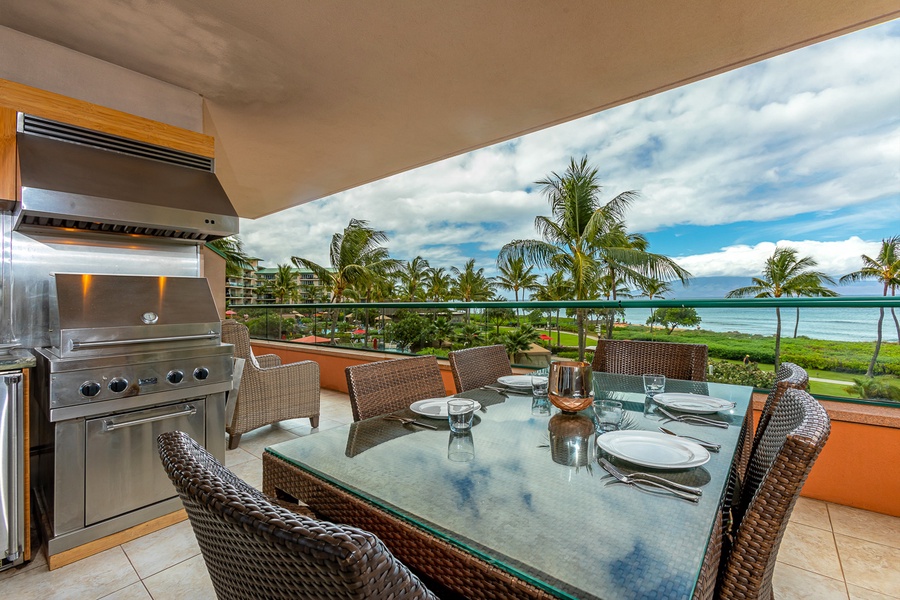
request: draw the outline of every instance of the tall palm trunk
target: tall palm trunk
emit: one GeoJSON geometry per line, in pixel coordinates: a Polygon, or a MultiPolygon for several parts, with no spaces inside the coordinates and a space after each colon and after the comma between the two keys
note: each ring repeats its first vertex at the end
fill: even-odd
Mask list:
{"type": "MultiPolygon", "coordinates": [[[[892,306],[891,310],[891,314],[895,323],[896,331],[897,329],[898,344],[900,344],[900,320],[899,322],[894,308],[892,306]]],[[[893,287],[891,290],[891,296],[895,296],[895,290],[893,287]]]]}
{"type": "Polygon", "coordinates": [[[578,361],[584,361],[586,345],[585,318],[584,309],[578,308],[576,311],[576,318],[578,334],[578,342],[579,348],[578,361]]]}
{"type": "Polygon", "coordinates": [[[561,346],[561,338],[560,315],[560,310],[558,307],[556,310],[556,322],[557,342],[557,346],[561,346]]]}
{"type": "MultiPolygon", "coordinates": [[[[334,307],[331,311],[332,315],[331,329],[330,334],[330,342],[333,346],[335,344],[336,334],[337,321],[338,317],[338,309],[334,307]]],[[[332,304],[339,303],[340,301],[340,294],[336,294],[332,300],[332,304]]]]}
{"type": "Polygon", "coordinates": [[[777,324],[776,328],[775,347],[775,353],[774,366],[776,373],[778,369],[780,364],[780,351],[781,339],[782,323],[780,311],[780,307],[776,307],[776,320],[777,324]]]}
{"type": "Polygon", "coordinates": [[[874,352],[869,364],[866,374],[867,379],[874,377],[874,370],[882,341],[882,328],[885,310],[883,306],[879,308],[880,313],[877,328],[877,335],[874,352]]]}
{"type": "Polygon", "coordinates": [[[794,329],[793,334],[793,338],[797,339],[799,322],[800,312],[800,307],[796,307],[796,317],[794,329]]]}

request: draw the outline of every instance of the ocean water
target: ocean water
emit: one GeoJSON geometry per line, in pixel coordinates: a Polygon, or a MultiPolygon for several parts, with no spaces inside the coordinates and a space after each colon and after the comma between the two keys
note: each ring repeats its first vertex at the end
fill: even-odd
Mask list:
{"type": "MultiPolygon", "coordinates": [[[[816,339],[843,341],[876,341],[879,308],[800,308],[798,335],[816,339]]],[[[751,334],[774,335],[776,328],[776,314],[774,308],[701,308],[696,310],[701,318],[700,328],[717,332],[736,331],[751,334]]],[[[781,308],[782,337],[792,337],[797,315],[797,308],[781,308]]],[[[897,342],[897,332],[889,307],[886,311],[882,329],[883,340],[897,342]]],[[[626,321],[635,324],[645,324],[651,309],[637,309],[626,309],[626,321]]],[[[896,313],[900,319],[900,309],[896,313]]]]}

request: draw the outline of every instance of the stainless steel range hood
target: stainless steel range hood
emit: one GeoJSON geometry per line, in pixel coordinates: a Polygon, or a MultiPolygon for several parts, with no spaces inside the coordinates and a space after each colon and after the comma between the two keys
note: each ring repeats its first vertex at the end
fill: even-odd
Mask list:
{"type": "Polygon", "coordinates": [[[19,114],[17,144],[21,181],[21,200],[16,209],[14,229],[22,231],[54,229],[128,234],[200,243],[238,233],[238,217],[214,173],[214,163],[212,159],[97,132],[24,114],[19,114]]]}

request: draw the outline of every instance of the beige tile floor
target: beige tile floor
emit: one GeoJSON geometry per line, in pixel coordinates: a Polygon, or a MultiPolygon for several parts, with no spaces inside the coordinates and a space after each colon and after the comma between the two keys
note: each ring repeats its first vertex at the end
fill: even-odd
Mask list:
{"type": "MultiPolygon", "coordinates": [[[[801,498],[794,510],[780,549],[774,577],[775,595],[778,600],[871,600],[900,599],[900,519],[816,500],[801,498]]],[[[50,572],[41,553],[28,565],[0,573],[0,599],[31,600],[94,600],[102,598],[108,600],[202,600],[215,597],[203,560],[189,524],[185,521],[62,568],[50,572]]],[[[262,487],[262,453],[265,447],[284,440],[313,433],[306,418],[263,428],[243,436],[239,449],[226,452],[226,465],[252,485],[262,487]]],[[[322,390],[322,407],[319,431],[352,422],[350,406],[346,394],[322,390]]]]}

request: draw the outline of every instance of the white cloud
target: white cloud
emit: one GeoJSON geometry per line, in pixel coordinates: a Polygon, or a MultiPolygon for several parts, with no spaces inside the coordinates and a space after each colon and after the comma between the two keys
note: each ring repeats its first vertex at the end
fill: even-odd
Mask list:
{"type": "Polygon", "coordinates": [[[716,252],[675,258],[679,265],[685,268],[696,277],[704,277],[760,275],[766,260],[773,255],[776,248],[792,247],[798,251],[798,257],[811,257],[819,263],[816,269],[836,278],[859,269],[862,265],[860,258],[863,254],[876,257],[880,247],[880,242],[865,241],[855,236],[846,240],[826,242],[813,240],[782,240],[775,242],[763,242],[753,245],[736,245],[723,248],[716,252]]]}
{"type": "MultiPolygon", "coordinates": [[[[413,170],[255,221],[241,221],[246,249],[272,265],[296,255],[326,263],[330,237],[355,217],[389,233],[391,254],[402,259],[422,255],[435,266],[459,265],[472,256],[491,274],[497,250],[512,239],[534,237],[534,215],[547,214],[547,205],[535,181],[565,169],[570,158],[587,154],[599,169],[606,199],[625,190],[638,189],[642,195],[627,215],[630,230],[650,234],[689,225],[717,228],[750,221],[758,233],[747,246],[713,246],[721,236],[708,235],[707,253],[679,258],[691,271],[738,275],[753,275],[778,243],[775,237],[803,239],[790,243],[803,253],[814,255],[828,272],[843,273],[858,267],[848,265],[883,237],[900,233],[900,61],[900,23],[888,23],[504,143],[413,170]],[[882,214],[874,213],[874,202],[880,202],[882,214]]],[[[693,235],[694,246],[705,237],[693,235]]]]}

